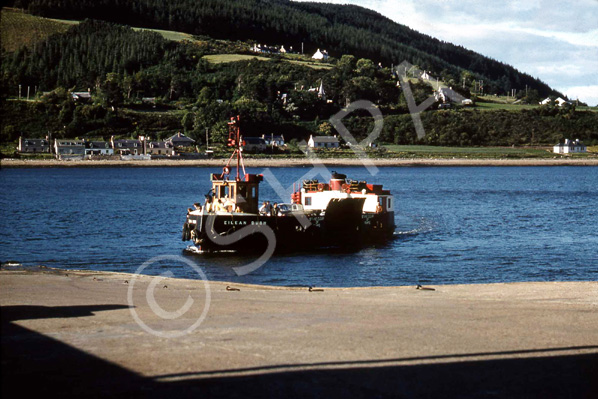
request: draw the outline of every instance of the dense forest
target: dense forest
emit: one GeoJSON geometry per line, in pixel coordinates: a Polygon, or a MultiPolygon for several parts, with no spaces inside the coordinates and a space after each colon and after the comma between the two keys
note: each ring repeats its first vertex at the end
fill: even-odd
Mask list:
{"type": "Polygon", "coordinates": [[[446,81],[461,82],[461,73],[465,70],[470,71],[474,79],[484,81],[485,91],[489,93],[505,93],[513,89],[521,89],[527,86],[538,91],[540,96],[561,95],[542,82],[509,66],[458,46],[453,45],[414,31],[379,14],[361,7],[316,3],[298,3],[285,0],[144,0],[132,1],[110,0],[14,0],[13,4],[34,14],[48,17],[78,19],[92,18],[143,27],[166,29],[232,40],[254,40],[262,43],[292,46],[298,50],[304,42],[307,53],[325,47],[334,57],[349,54],[390,65],[407,61],[425,70],[435,71],[446,81]]]}

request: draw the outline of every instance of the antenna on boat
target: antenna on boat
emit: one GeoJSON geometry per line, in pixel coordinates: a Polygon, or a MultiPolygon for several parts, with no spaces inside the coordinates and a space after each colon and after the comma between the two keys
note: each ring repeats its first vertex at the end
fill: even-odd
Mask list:
{"type": "Polygon", "coordinates": [[[236,181],[240,181],[240,166],[243,170],[244,176],[246,173],[244,166],[242,155],[243,140],[240,131],[240,116],[238,115],[235,117],[231,117],[230,123],[228,121],[229,129],[229,137],[227,143],[228,147],[234,147],[234,151],[223,170],[224,170],[223,176],[230,174],[230,168],[229,166],[233,158],[236,156],[237,165],[236,166],[236,181]]]}

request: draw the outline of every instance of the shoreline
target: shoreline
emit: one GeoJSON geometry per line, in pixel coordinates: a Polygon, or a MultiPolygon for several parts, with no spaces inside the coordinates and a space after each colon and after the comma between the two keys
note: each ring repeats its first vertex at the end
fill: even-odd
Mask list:
{"type": "MultiPolygon", "coordinates": [[[[136,276],[145,279],[159,278],[166,281],[177,282],[181,284],[203,284],[204,280],[184,277],[164,277],[157,275],[110,271],[79,269],[66,269],[41,265],[35,266],[11,265],[1,264],[0,269],[0,276],[4,273],[41,274],[86,277],[101,276],[113,280],[124,278],[130,280],[136,276]]],[[[560,280],[556,281],[519,281],[479,283],[431,284],[425,284],[424,287],[438,289],[456,287],[462,288],[525,285],[536,286],[551,284],[595,284],[598,290],[598,282],[591,280],[560,280]]],[[[298,286],[273,285],[250,283],[242,283],[231,281],[207,279],[206,283],[224,287],[227,286],[257,290],[290,291],[305,291],[309,290],[310,285],[298,286]]],[[[324,289],[328,291],[362,291],[396,289],[413,289],[418,285],[412,284],[405,285],[355,286],[340,287],[336,286],[310,286],[313,288],[324,289]]],[[[598,297],[596,303],[598,306],[598,297]]]]}
{"type": "MultiPolygon", "coordinates": [[[[374,165],[378,167],[463,167],[498,166],[504,167],[523,166],[598,166],[598,158],[576,159],[533,159],[529,158],[517,159],[469,159],[465,158],[447,159],[388,159],[380,158],[378,159],[368,159],[369,165],[374,165]]],[[[46,160],[30,160],[4,159],[0,162],[0,168],[113,168],[134,167],[138,168],[165,167],[223,167],[228,159],[171,160],[130,161],[114,160],[96,160],[74,161],[46,160]]],[[[310,167],[314,164],[307,159],[274,159],[248,159],[244,161],[246,167],[310,167]]],[[[323,158],[318,161],[327,166],[349,167],[365,165],[362,161],[358,159],[323,158]]]]}

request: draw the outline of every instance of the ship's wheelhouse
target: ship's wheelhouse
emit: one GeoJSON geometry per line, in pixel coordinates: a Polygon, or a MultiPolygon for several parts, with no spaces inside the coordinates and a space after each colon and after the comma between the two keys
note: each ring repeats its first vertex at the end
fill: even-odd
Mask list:
{"type": "Polygon", "coordinates": [[[239,210],[244,213],[258,214],[259,187],[259,183],[264,179],[262,175],[245,174],[245,180],[228,180],[221,175],[213,174],[211,180],[215,200],[220,200],[225,206],[232,207],[229,211],[239,210]]]}

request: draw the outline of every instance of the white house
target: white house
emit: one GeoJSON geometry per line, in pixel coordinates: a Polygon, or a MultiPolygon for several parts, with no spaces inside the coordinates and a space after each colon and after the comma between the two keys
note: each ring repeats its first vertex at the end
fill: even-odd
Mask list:
{"type": "Polygon", "coordinates": [[[467,99],[452,89],[452,87],[448,88],[444,87],[439,87],[437,91],[434,92],[435,99],[437,102],[448,103],[452,102],[459,103],[463,103],[467,99]]]}
{"type": "Polygon", "coordinates": [[[326,60],[330,57],[329,56],[326,50],[320,51],[320,49],[319,48],[316,52],[312,57],[313,59],[320,60],[326,60]]]}
{"type": "Polygon", "coordinates": [[[110,142],[102,141],[85,141],[85,155],[114,155],[114,150],[112,147],[110,142]]]}
{"type": "Polygon", "coordinates": [[[554,146],[553,151],[555,153],[587,153],[587,148],[578,138],[574,141],[568,140],[570,139],[565,139],[565,143],[560,143],[554,146]]]}
{"type": "Polygon", "coordinates": [[[88,92],[72,92],[71,95],[72,100],[76,102],[85,103],[90,102],[92,99],[91,94],[88,90],[88,92]]]}
{"type": "Polygon", "coordinates": [[[308,142],[308,148],[338,148],[340,145],[338,138],[335,136],[316,136],[310,135],[310,138],[308,142]]]}
{"type": "Polygon", "coordinates": [[[60,159],[73,158],[78,157],[82,158],[85,154],[85,143],[83,140],[67,139],[56,139],[54,145],[54,150],[57,158],[60,159]]]}
{"type": "Polygon", "coordinates": [[[560,97],[558,97],[555,101],[556,104],[561,107],[564,105],[570,103],[566,100],[565,100],[560,97]]]}
{"type": "Polygon", "coordinates": [[[323,84],[323,81],[321,81],[321,84],[318,90],[318,97],[323,100],[327,99],[326,98],[326,95],[323,84]]]}
{"type": "MultiPolygon", "coordinates": [[[[566,104],[570,104],[572,103],[560,97],[558,97],[558,98],[554,100],[555,105],[557,105],[560,107],[561,107],[566,104]]],[[[543,100],[538,104],[543,105],[547,105],[552,103],[552,101],[549,96],[545,99],[543,100]]]]}

